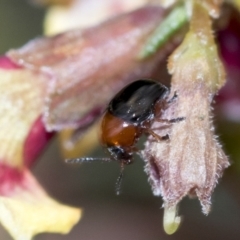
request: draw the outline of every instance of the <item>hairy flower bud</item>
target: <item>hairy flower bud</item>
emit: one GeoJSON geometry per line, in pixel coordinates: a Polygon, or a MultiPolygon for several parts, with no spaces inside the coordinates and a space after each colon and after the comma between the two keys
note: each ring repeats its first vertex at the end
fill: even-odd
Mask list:
{"type": "Polygon", "coordinates": [[[211,23],[206,9],[201,5],[196,3],[193,8],[193,16],[191,20],[190,29],[183,42],[175,51],[171,56],[169,60],[169,71],[173,74],[171,86],[171,94],[177,93],[177,97],[162,114],[162,118],[170,120],[180,117],[184,117],[183,121],[172,123],[155,122],[153,127],[158,135],[162,136],[169,135],[170,139],[166,141],[156,142],[151,136],[146,143],[146,147],[143,153],[146,164],[146,170],[155,195],[161,195],[164,201],[165,215],[172,219],[164,218],[166,232],[170,234],[176,230],[180,221],[178,217],[175,217],[176,211],[176,206],[183,197],[187,195],[192,196],[197,196],[201,202],[203,214],[208,214],[210,210],[211,200],[211,195],[219,178],[225,168],[229,166],[228,158],[224,153],[214,133],[214,128],[212,120],[211,103],[214,95],[225,82],[225,74],[220,60],[219,60],[216,48],[211,31],[211,23]]]}

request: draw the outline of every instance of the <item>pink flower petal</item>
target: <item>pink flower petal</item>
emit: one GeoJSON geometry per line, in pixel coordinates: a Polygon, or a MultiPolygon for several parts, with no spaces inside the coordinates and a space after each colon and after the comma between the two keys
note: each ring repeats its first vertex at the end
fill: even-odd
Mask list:
{"type": "Polygon", "coordinates": [[[0,56],[0,69],[12,70],[21,68],[18,64],[14,63],[9,57],[5,56],[0,56]]]}
{"type": "Polygon", "coordinates": [[[36,158],[40,155],[42,151],[54,134],[53,132],[47,132],[42,121],[42,116],[39,116],[33,124],[25,140],[23,148],[23,156],[24,162],[26,166],[31,166],[34,161],[35,163],[36,158]]]}

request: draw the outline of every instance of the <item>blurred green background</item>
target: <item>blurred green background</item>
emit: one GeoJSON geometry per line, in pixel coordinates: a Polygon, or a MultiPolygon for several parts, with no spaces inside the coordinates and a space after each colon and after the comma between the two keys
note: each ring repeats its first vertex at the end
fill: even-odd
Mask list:
{"type": "MultiPolygon", "coordinates": [[[[184,216],[182,225],[177,233],[172,236],[168,236],[163,232],[162,219],[161,199],[153,196],[144,171],[142,162],[139,158],[134,164],[126,168],[122,189],[123,193],[119,196],[115,196],[115,183],[119,173],[119,166],[115,163],[93,163],[75,167],[66,165],[62,159],[56,139],[52,141],[49,147],[33,170],[37,178],[47,191],[55,198],[65,203],[80,206],[84,209],[84,214],[82,219],[69,235],[49,234],[41,234],[34,239],[39,240],[75,240],[79,239],[86,240],[180,240],[227,240],[240,240],[240,189],[239,184],[240,178],[234,161],[240,157],[240,125],[231,123],[219,122],[219,132],[228,154],[234,166],[228,169],[213,195],[213,204],[212,211],[208,217],[202,214],[199,202],[195,200],[184,199],[180,206],[180,214],[184,216]]],[[[42,33],[42,22],[44,15],[44,9],[38,8],[23,0],[0,0],[0,54],[11,48],[16,48],[42,33]]],[[[11,239],[2,227],[0,233],[0,240],[6,240],[11,239]]],[[[100,148],[89,155],[92,156],[104,156],[104,152],[100,148]]]]}
{"type": "Polygon", "coordinates": [[[19,47],[31,39],[42,34],[42,21],[44,17],[44,8],[37,8],[30,4],[25,0],[0,0],[0,53],[3,53],[10,48],[14,48],[19,47]]]}

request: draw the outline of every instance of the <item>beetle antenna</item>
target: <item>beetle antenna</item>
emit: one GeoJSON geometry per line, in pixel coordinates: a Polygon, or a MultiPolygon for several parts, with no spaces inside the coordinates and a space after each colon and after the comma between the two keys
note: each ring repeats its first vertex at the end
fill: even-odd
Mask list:
{"type": "Polygon", "coordinates": [[[121,191],[121,188],[123,176],[124,167],[124,163],[121,163],[120,173],[117,179],[116,184],[116,195],[120,195],[121,191]]]}
{"type": "Polygon", "coordinates": [[[72,164],[86,162],[97,161],[101,160],[99,161],[104,161],[109,162],[113,160],[110,158],[99,158],[85,157],[81,157],[83,158],[78,158],[66,159],[65,162],[68,163],[72,164]]]}

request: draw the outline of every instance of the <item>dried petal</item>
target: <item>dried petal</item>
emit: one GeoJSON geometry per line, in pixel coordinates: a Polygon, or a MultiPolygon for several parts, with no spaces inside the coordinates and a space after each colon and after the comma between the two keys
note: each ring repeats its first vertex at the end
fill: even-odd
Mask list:
{"type": "Polygon", "coordinates": [[[165,204],[168,208],[176,206],[181,199],[186,195],[197,196],[201,202],[203,213],[208,214],[210,207],[211,195],[216,184],[224,169],[229,166],[228,160],[222,149],[214,133],[214,129],[212,121],[211,104],[213,96],[225,82],[225,77],[223,68],[218,56],[212,34],[210,21],[207,11],[201,5],[196,3],[193,10],[193,16],[191,22],[190,30],[180,47],[171,55],[169,62],[169,69],[172,74],[171,93],[177,92],[178,96],[175,102],[171,104],[163,114],[163,119],[173,119],[179,117],[185,117],[185,120],[172,124],[170,127],[161,123],[154,123],[155,132],[161,136],[168,134],[170,135],[170,141],[155,142],[150,137],[146,144],[146,148],[144,152],[146,163],[146,170],[155,195],[162,195],[165,204]]]}
{"type": "Polygon", "coordinates": [[[14,61],[20,65],[41,72],[50,78],[50,86],[47,93],[46,106],[44,113],[44,120],[48,130],[58,130],[68,127],[76,128],[79,124],[79,120],[94,109],[104,106],[119,89],[134,79],[141,77],[149,77],[157,62],[165,56],[164,51],[145,61],[139,62],[136,58],[142,43],[149,33],[163,17],[163,9],[156,7],[145,7],[129,14],[121,16],[101,25],[84,31],[78,30],[71,31],[51,38],[44,38],[35,40],[18,50],[10,51],[8,55],[14,61]]]}

